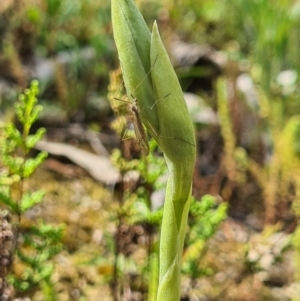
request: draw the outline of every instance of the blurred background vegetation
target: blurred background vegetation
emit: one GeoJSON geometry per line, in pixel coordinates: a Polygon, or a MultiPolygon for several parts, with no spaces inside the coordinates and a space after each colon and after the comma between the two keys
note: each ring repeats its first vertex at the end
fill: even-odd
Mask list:
{"type": "MultiPolygon", "coordinates": [[[[221,227],[219,241],[203,244],[218,230],[211,230],[224,219],[220,212],[213,220],[213,214],[205,215],[197,233],[195,217],[191,214],[191,231],[187,238],[186,259],[183,269],[189,281],[185,282],[184,300],[192,300],[193,294],[215,300],[300,300],[300,226],[300,103],[299,99],[300,43],[300,0],[234,0],[230,1],[214,0],[135,0],[149,26],[156,20],[183,87],[195,126],[198,145],[198,156],[195,168],[193,194],[197,200],[209,193],[215,197],[215,202],[206,208],[209,212],[225,201],[228,205],[228,217],[221,227]],[[228,257],[227,265],[215,259],[212,254],[214,249],[228,257]],[[223,270],[232,265],[238,275],[233,276],[223,270]],[[290,242],[279,246],[278,254],[274,250],[284,237],[290,242]],[[267,254],[271,265],[263,265],[261,261],[267,254]],[[286,261],[295,263],[293,270],[286,266],[286,261]],[[204,224],[209,234],[202,238],[204,224]],[[239,240],[238,234],[244,233],[247,238],[239,240]],[[232,244],[224,246],[222,242],[230,240],[232,244]],[[236,262],[243,263],[236,268],[236,262]]],[[[119,64],[113,38],[110,14],[110,0],[0,0],[0,122],[14,121],[14,103],[33,78],[40,82],[39,102],[44,108],[36,125],[47,127],[48,139],[88,148],[78,137],[58,136],[66,129],[75,126],[101,133],[102,142],[109,152],[119,147],[114,130],[119,134],[118,125],[110,126],[115,119],[109,100],[117,96],[121,82],[111,71],[117,69],[119,64]]],[[[64,186],[80,195],[75,197],[60,189],[59,182],[45,191],[54,212],[53,200],[58,204],[63,199],[65,213],[41,216],[55,223],[65,223],[69,226],[64,239],[65,251],[56,264],[61,264],[73,254],[72,267],[64,279],[59,272],[53,276],[58,284],[57,296],[46,300],[97,300],[101,289],[108,300],[119,300],[120,296],[109,293],[109,287],[99,283],[109,283],[112,290],[120,289],[140,292],[137,298],[133,293],[128,300],[145,300],[145,277],[135,278],[136,269],[122,261],[117,268],[113,258],[124,251],[129,258],[132,253],[124,250],[120,233],[126,233],[131,237],[146,236],[153,244],[147,255],[154,253],[153,234],[157,229],[144,206],[143,218],[131,217],[129,223],[127,209],[134,203],[146,199],[149,208],[151,194],[164,185],[155,182],[165,171],[162,163],[153,158],[143,164],[134,148],[129,152],[125,141],[121,152],[114,151],[111,160],[124,176],[130,170],[136,170],[145,178],[134,185],[124,183],[116,185],[118,215],[110,214],[113,197],[99,192],[96,198],[108,212],[102,215],[108,220],[102,225],[92,208],[87,209],[90,218],[77,224],[68,219],[69,207],[79,203],[84,194],[81,189],[92,195],[96,189],[89,184],[83,189],[75,180],[64,186]],[[75,253],[85,244],[92,243],[94,248],[75,253]],[[101,237],[91,242],[89,237],[97,232],[101,237]],[[117,275],[116,269],[123,270],[122,277],[117,275]],[[151,164],[157,168],[156,172],[148,168],[151,164]],[[76,232],[81,233],[80,238],[76,238],[76,232]],[[114,228],[110,225],[112,217],[114,228]]],[[[44,300],[35,286],[28,294],[35,300],[44,300]]],[[[45,183],[31,182],[33,186],[44,187],[45,183]]],[[[76,171],[75,178],[84,181],[80,172],[76,171]]],[[[64,165],[70,161],[61,160],[64,165]]]]}

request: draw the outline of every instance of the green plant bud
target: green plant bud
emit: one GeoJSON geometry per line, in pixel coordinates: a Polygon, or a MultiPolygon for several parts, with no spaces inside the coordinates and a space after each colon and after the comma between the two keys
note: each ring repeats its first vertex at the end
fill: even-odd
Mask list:
{"type": "MultiPolygon", "coordinates": [[[[135,118],[140,118],[163,151],[170,174],[167,184],[161,231],[160,251],[159,284],[157,295],[157,301],[178,301],[180,294],[180,273],[183,244],[186,230],[187,219],[191,198],[191,187],[196,151],[196,145],[193,127],[178,79],[159,35],[156,22],[153,27],[153,31],[151,35],[140,13],[132,0],[112,0],[112,19],[115,39],[121,63],[125,85],[129,96],[133,102],[132,111],[135,118]]],[[[146,154],[145,138],[138,138],[146,154]]],[[[143,136],[141,125],[135,122],[139,129],[140,136],[143,136]]]]}
{"type": "Polygon", "coordinates": [[[151,76],[148,75],[151,68],[150,59],[150,44],[151,34],[141,14],[132,0],[112,0],[112,21],[115,41],[117,47],[122,69],[123,77],[128,96],[132,102],[136,97],[142,121],[146,126],[151,135],[156,138],[155,134],[158,129],[158,118],[156,112],[156,107],[152,110],[148,109],[155,103],[155,99],[152,87],[151,76]]]}

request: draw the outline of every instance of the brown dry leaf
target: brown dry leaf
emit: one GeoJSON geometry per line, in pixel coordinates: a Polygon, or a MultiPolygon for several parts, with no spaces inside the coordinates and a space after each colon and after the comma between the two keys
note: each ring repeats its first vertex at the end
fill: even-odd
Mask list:
{"type": "Polygon", "coordinates": [[[45,151],[53,155],[59,156],[63,156],[67,158],[76,164],[84,169],[95,179],[107,185],[113,185],[117,183],[120,179],[120,175],[119,173],[107,157],[94,154],[84,150],[79,149],[73,146],[61,143],[57,143],[44,141],[40,141],[35,147],[36,149],[45,151]]]}

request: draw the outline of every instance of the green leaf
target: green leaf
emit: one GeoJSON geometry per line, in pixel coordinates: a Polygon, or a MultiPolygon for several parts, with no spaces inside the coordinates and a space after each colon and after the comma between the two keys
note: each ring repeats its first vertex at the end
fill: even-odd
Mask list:
{"type": "Polygon", "coordinates": [[[115,41],[117,47],[122,69],[123,77],[128,96],[132,102],[131,95],[137,99],[140,110],[140,114],[143,122],[152,136],[155,138],[155,134],[158,130],[158,119],[155,106],[152,110],[148,109],[155,103],[155,97],[152,87],[151,76],[148,75],[151,68],[150,57],[150,46],[151,34],[141,14],[132,0],[111,0],[112,20],[115,41]]]}
{"type": "Polygon", "coordinates": [[[0,186],[10,186],[14,184],[15,183],[19,182],[21,178],[20,177],[19,175],[14,175],[8,176],[7,174],[9,173],[5,173],[0,176],[0,186]]]}
{"type": "Polygon", "coordinates": [[[191,174],[191,170],[194,166],[196,150],[195,134],[192,122],[187,107],[179,81],[170,60],[166,50],[161,40],[156,22],[153,27],[151,42],[151,62],[154,66],[151,71],[151,75],[156,101],[155,106],[157,110],[159,122],[159,126],[157,134],[158,143],[169,160],[175,163],[181,162],[181,165],[185,165],[188,173],[191,174]]]}
{"type": "Polygon", "coordinates": [[[22,176],[23,167],[24,163],[24,159],[20,157],[15,157],[8,155],[3,155],[2,159],[5,166],[8,167],[10,173],[13,174],[17,175],[22,176]]]}
{"type": "Polygon", "coordinates": [[[9,195],[2,192],[0,192],[0,202],[1,202],[11,209],[14,212],[18,212],[18,207],[17,205],[9,195]]]}
{"type": "Polygon", "coordinates": [[[45,152],[41,152],[34,158],[33,158],[26,160],[26,161],[23,168],[23,176],[24,178],[28,178],[37,168],[39,166],[43,163],[46,158],[48,154],[45,152]]]}
{"type": "Polygon", "coordinates": [[[17,116],[17,117],[22,124],[23,126],[23,135],[26,137],[29,133],[29,131],[33,123],[38,117],[40,111],[41,111],[42,107],[36,105],[37,101],[36,95],[37,96],[39,92],[38,85],[38,81],[34,80],[30,83],[30,88],[25,90],[24,93],[19,95],[19,100],[15,105],[15,112],[17,116]]]}
{"type": "Polygon", "coordinates": [[[27,149],[31,149],[36,145],[38,141],[40,141],[44,134],[45,134],[46,130],[43,128],[39,128],[37,132],[33,135],[28,135],[26,139],[25,146],[26,144],[27,149]]]}
{"type": "Polygon", "coordinates": [[[21,201],[21,211],[22,213],[26,212],[26,211],[42,201],[45,194],[45,192],[41,190],[30,194],[28,193],[26,193],[23,197],[21,201]]]}
{"type": "Polygon", "coordinates": [[[21,134],[14,124],[10,123],[9,122],[6,126],[5,124],[4,130],[5,142],[3,146],[6,153],[9,153],[15,151],[17,145],[18,146],[22,146],[23,144],[23,139],[21,134]]]}

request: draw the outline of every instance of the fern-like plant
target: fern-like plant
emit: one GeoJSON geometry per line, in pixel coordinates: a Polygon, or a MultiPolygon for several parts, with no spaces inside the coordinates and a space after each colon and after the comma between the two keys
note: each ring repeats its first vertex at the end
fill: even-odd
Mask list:
{"type": "MultiPolygon", "coordinates": [[[[33,124],[37,119],[42,108],[41,106],[37,105],[38,81],[33,81],[28,89],[21,95],[15,105],[15,112],[18,120],[21,125],[21,130],[18,129],[14,123],[9,123],[1,124],[0,141],[1,165],[2,165],[0,177],[0,208],[3,217],[3,212],[7,212],[11,217],[13,240],[10,250],[6,250],[6,254],[8,253],[12,254],[12,260],[10,266],[6,266],[6,273],[2,275],[2,283],[10,282],[14,287],[17,294],[37,287],[43,291],[45,300],[56,300],[54,294],[53,286],[51,282],[51,277],[53,270],[53,265],[49,261],[60,249],[60,243],[62,236],[62,226],[55,227],[42,221],[35,222],[27,221],[23,217],[25,213],[43,200],[44,193],[42,190],[34,191],[25,188],[25,182],[42,163],[47,156],[47,153],[41,152],[35,157],[30,157],[29,154],[32,149],[45,133],[45,129],[41,128],[35,133],[31,135],[31,129],[33,124]]],[[[2,240],[2,248],[5,247],[2,240]]]]}

